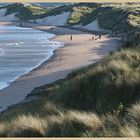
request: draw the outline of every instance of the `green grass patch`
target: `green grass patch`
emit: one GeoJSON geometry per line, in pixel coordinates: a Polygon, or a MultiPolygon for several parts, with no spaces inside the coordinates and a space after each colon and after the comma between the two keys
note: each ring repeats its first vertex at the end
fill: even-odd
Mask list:
{"type": "Polygon", "coordinates": [[[48,12],[49,9],[40,7],[38,6],[31,5],[26,7],[31,11],[33,15],[42,14],[48,12]]]}

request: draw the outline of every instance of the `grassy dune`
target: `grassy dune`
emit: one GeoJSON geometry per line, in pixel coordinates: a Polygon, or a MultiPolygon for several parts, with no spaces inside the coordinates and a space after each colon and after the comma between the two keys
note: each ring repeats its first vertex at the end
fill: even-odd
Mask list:
{"type": "Polygon", "coordinates": [[[88,5],[83,5],[73,6],[73,9],[70,17],[68,21],[69,24],[79,24],[86,25],[90,23],[96,19],[97,17],[99,21],[99,24],[102,28],[109,29],[114,31],[127,32],[133,31],[134,32],[140,29],[140,6],[138,5],[100,5],[93,5],[93,6],[86,4],[88,5]],[[117,16],[117,20],[116,18],[117,16]]]}
{"type": "Polygon", "coordinates": [[[4,6],[0,7],[0,9],[7,9],[6,13],[5,14],[6,17],[7,15],[15,13],[16,14],[15,16],[19,17],[19,19],[23,21],[27,21],[31,19],[33,19],[36,14],[42,14],[47,12],[49,10],[46,8],[44,8],[37,6],[32,5],[24,6],[24,4],[20,3],[14,3],[4,6]]]}
{"type": "Polygon", "coordinates": [[[77,24],[81,24],[85,22],[85,20],[87,20],[86,16],[87,17],[89,15],[93,12],[95,12],[93,11],[101,5],[93,3],[89,3],[83,4],[85,3],[80,3],[78,4],[74,4],[72,7],[71,14],[68,20],[68,24],[73,25],[77,24]]]}
{"type": "MultiPolygon", "coordinates": [[[[38,100],[29,102],[29,103],[20,104],[12,108],[0,116],[0,136],[43,136],[55,137],[73,136],[82,137],[99,136],[97,137],[120,136],[122,137],[127,136],[140,136],[140,66],[140,42],[139,23],[135,24],[135,26],[129,23],[120,24],[121,20],[121,14],[124,20],[129,21],[129,16],[124,16],[124,12],[118,10],[123,8],[111,7],[109,11],[111,16],[109,17],[108,13],[105,12],[103,17],[100,17],[100,25],[104,27],[108,26],[112,29],[114,24],[118,26],[115,30],[125,29],[124,31],[131,33],[121,49],[114,53],[110,52],[110,55],[100,62],[81,69],[70,74],[66,79],[58,81],[52,84],[40,87],[33,90],[30,96],[35,94],[38,96],[38,100]],[[112,18],[112,22],[104,20],[112,18]],[[115,18],[116,20],[113,19],[113,14],[116,14],[115,18]],[[125,30],[129,28],[130,31],[125,30]],[[116,18],[118,15],[120,18],[116,18]]],[[[135,8],[130,12],[137,16],[139,16],[135,13],[139,12],[139,8],[135,8]]],[[[129,8],[124,8],[123,11],[129,13],[129,8]]],[[[131,23],[136,22],[135,18],[131,18],[131,23]]]]}
{"type": "Polygon", "coordinates": [[[47,8],[43,8],[38,6],[32,5],[26,7],[31,11],[33,15],[40,14],[42,14],[48,12],[48,9],[47,8]]]}

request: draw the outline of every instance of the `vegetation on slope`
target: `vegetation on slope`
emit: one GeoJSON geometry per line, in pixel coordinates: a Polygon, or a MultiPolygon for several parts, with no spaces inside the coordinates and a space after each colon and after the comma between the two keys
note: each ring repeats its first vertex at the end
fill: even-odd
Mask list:
{"type": "Polygon", "coordinates": [[[89,15],[91,13],[98,7],[101,6],[99,4],[91,3],[81,3],[77,4],[74,4],[71,11],[71,14],[68,20],[68,23],[72,25],[78,24],[82,23],[81,24],[87,19],[85,17],[89,15]]]}
{"type": "Polygon", "coordinates": [[[89,5],[83,6],[85,5],[79,6],[73,6],[73,9],[70,17],[69,18],[68,23],[73,25],[74,24],[79,24],[86,25],[98,18],[99,24],[102,28],[109,29],[114,31],[125,32],[134,32],[138,30],[139,30],[140,24],[140,6],[138,5],[129,5],[125,4],[127,5],[95,5],[93,6],[89,5]]]}
{"type": "Polygon", "coordinates": [[[10,14],[14,14],[14,12],[16,17],[17,17],[22,21],[26,21],[31,18],[33,14],[32,13],[30,10],[21,3],[12,3],[14,4],[5,5],[7,6],[2,6],[0,9],[6,9],[5,17],[6,16],[10,14]]]}
{"type": "MultiPolygon", "coordinates": [[[[140,136],[140,67],[140,42],[139,23],[137,27],[133,26],[132,27],[131,31],[133,31],[130,35],[127,41],[123,45],[121,49],[114,53],[109,53],[111,54],[99,63],[88,66],[72,73],[64,80],[60,80],[52,84],[43,86],[32,91],[32,95],[36,94],[38,96],[38,100],[29,102],[29,103],[20,104],[12,108],[8,111],[4,113],[0,116],[0,136],[48,136],[52,137],[59,136],[103,136],[140,136]],[[137,28],[137,32],[134,32],[136,30],[137,28]]],[[[111,15],[114,11],[114,7],[110,9],[111,15]]],[[[101,25],[107,25],[103,19],[101,25]]],[[[104,20],[109,14],[104,13],[104,20]]],[[[118,24],[120,27],[116,29],[121,29],[122,24],[118,24]]],[[[122,19],[128,19],[128,15],[122,19]]],[[[113,21],[107,24],[113,24],[114,20],[113,21]]],[[[119,17],[115,22],[119,21],[119,17]]],[[[135,18],[130,19],[135,21],[135,18]]],[[[124,24],[128,26],[130,24],[124,24]]]]}
{"type": "Polygon", "coordinates": [[[40,7],[38,6],[32,5],[30,5],[26,7],[32,12],[33,16],[34,15],[46,13],[49,9],[40,7]]]}
{"type": "Polygon", "coordinates": [[[118,6],[110,7],[106,8],[105,6],[105,11],[103,12],[99,18],[99,24],[103,26],[102,27],[113,30],[117,30],[121,32],[128,32],[132,30],[138,30],[140,26],[139,22],[140,18],[140,6],[138,5],[134,6],[132,5],[128,6],[130,5],[127,5],[123,6],[118,6]],[[117,16],[117,21],[116,19],[117,16]]]}
{"type": "Polygon", "coordinates": [[[46,12],[42,14],[38,14],[34,15],[34,17],[32,18],[36,19],[40,18],[44,18],[48,16],[51,16],[60,14],[64,12],[71,11],[72,5],[66,5],[62,6],[50,9],[46,12]]]}
{"type": "Polygon", "coordinates": [[[67,22],[68,24],[73,25],[79,24],[86,25],[98,18],[99,24],[102,28],[113,30],[113,31],[126,32],[134,33],[134,32],[139,30],[140,24],[140,6],[135,4],[127,5],[129,4],[123,5],[118,4],[114,5],[108,5],[92,3],[78,3],[71,5],[64,5],[59,7],[49,8],[43,8],[38,6],[32,5],[25,6],[24,4],[20,3],[15,3],[13,4],[7,5],[0,8],[7,8],[7,11],[5,15],[11,14],[13,13],[17,13],[16,16],[20,18],[22,20],[26,20],[42,18],[49,16],[60,14],[64,12],[70,11],[72,13],[71,14],[67,22]]]}
{"type": "Polygon", "coordinates": [[[140,71],[139,67],[140,57],[140,51],[139,46],[134,49],[136,50],[131,49],[123,50],[109,57],[104,61],[94,67],[86,68],[88,69],[82,72],[83,73],[78,72],[78,74],[71,79],[66,82],[62,83],[59,88],[57,87],[50,96],[52,100],[56,103],[60,103],[63,101],[62,105],[69,107],[83,110],[93,110],[101,114],[102,113],[106,113],[115,109],[122,103],[124,107],[125,107],[132,103],[137,99],[139,95],[140,71]]]}
{"type": "Polygon", "coordinates": [[[7,10],[5,14],[6,17],[7,15],[15,13],[16,18],[17,17],[22,21],[26,21],[31,19],[35,16],[33,15],[45,13],[49,10],[46,8],[42,8],[38,6],[35,6],[31,5],[25,6],[24,4],[20,3],[14,3],[4,6],[2,6],[1,9],[5,9],[6,8],[7,10]]]}
{"type": "Polygon", "coordinates": [[[7,10],[5,14],[5,16],[10,14],[17,13],[21,10],[19,9],[23,9],[24,7],[24,5],[20,3],[14,3],[12,4],[11,4],[1,7],[1,9],[5,9],[6,7],[7,10]]]}

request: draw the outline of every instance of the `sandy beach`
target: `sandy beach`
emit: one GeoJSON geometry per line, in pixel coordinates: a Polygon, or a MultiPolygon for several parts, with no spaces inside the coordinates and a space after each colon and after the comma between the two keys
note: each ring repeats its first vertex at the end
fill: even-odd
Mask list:
{"type": "MultiPolygon", "coordinates": [[[[92,40],[92,34],[72,29],[65,28],[63,27],[59,27],[53,26],[53,30],[52,31],[52,26],[39,25],[35,24],[29,24],[26,26],[33,28],[50,32],[56,35],[53,39],[54,40],[64,42],[64,47],[57,49],[54,54],[49,61],[48,61],[44,63],[39,67],[25,75],[22,76],[10,84],[10,86],[0,91],[0,111],[2,111],[8,107],[9,106],[17,103],[22,101],[35,87],[37,87],[54,82],[54,81],[65,78],[72,71],[87,65],[97,62],[107,55],[111,51],[115,51],[117,48],[119,44],[119,40],[117,40],[117,38],[108,37],[107,35],[102,36],[102,39],[98,40],[92,40]],[[71,41],[70,39],[70,35],[72,35],[73,39],[71,41]]],[[[0,25],[10,25],[13,23],[0,23],[0,25]]]]}

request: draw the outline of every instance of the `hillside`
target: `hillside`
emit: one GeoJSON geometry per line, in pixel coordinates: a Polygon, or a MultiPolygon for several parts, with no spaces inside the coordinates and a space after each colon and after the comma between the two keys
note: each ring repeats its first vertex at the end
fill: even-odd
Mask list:
{"type": "Polygon", "coordinates": [[[13,21],[26,21],[26,22],[30,19],[32,19],[34,15],[38,14],[42,14],[48,11],[47,8],[43,8],[38,6],[35,6],[31,4],[25,4],[27,5],[20,3],[10,3],[12,4],[8,4],[4,6],[2,6],[0,7],[0,11],[6,10],[5,11],[5,12],[3,16],[0,20],[2,21],[7,18],[7,20],[8,22],[8,19],[13,21]],[[8,16],[13,15],[12,18],[11,17],[10,19],[6,17],[10,17],[8,16]],[[15,19],[16,17],[16,20],[15,19]]]}
{"type": "Polygon", "coordinates": [[[68,25],[79,25],[85,26],[97,19],[100,27],[111,30],[127,34],[127,39],[119,50],[114,53],[110,52],[110,55],[100,62],[81,69],[72,73],[65,79],[57,81],[54,83],[37,88],[33,90],[30,96],[34,96],[34,94],[38,96],[38,100],[33,101],[15,106],[4,113],[0,116],[0,136],[37,136],[62,137],[66,136],[89,137],[110,137],[114,136],[129,137],[140,136],[140,32],[140,15],[140,5],[124,5],[120,6],[116,5],[102,5],[76,4],[74,5],[62,6],[46,12],[42,14],[32,15],[34,19],[43,18],[50,16],[58,15],[64,12],[70,11],[71,13],[67,21],[68,25]]]}
{"type": "Polygon", "coordinates": [[[90,30],[92,30],[92,26],[94,26],[94,22],[96,19],[98,23],[101,28],[110,30],[114,31],[125,32],[130,33],[139,30],[140,24],[139,25],[140,17],[140,7],[138,4],[134,4],[126,5],[128,4],[123,5],[117,4],[106,4],[86,3],[78,3],[69,5],[64,3],[63,5],[54,7],[45,7],[45,8],[41,5],[37,5],[33,4],[25,5],[21,3],[15,3],[10,5],[2,6],[0,9],[6,9],[5,16],[12,15],[10,14],[15,14],[15,17],[19,18],[19,20],[28,22],[30,21],[34,21],[38,22],[38,20],[40,24],[46,24],[47,26],[47,21],[51,16],[55,16],[59,15],[64,14],[68,11],[70,13],[68,17],[65,17],[65,19],[66,23],[61,25],[66,25],[83,28],[88,29],[88,26],[91,26],[90,30]],[[115,16],[116,17],[118,18],[116,20],[115,16]]]}

